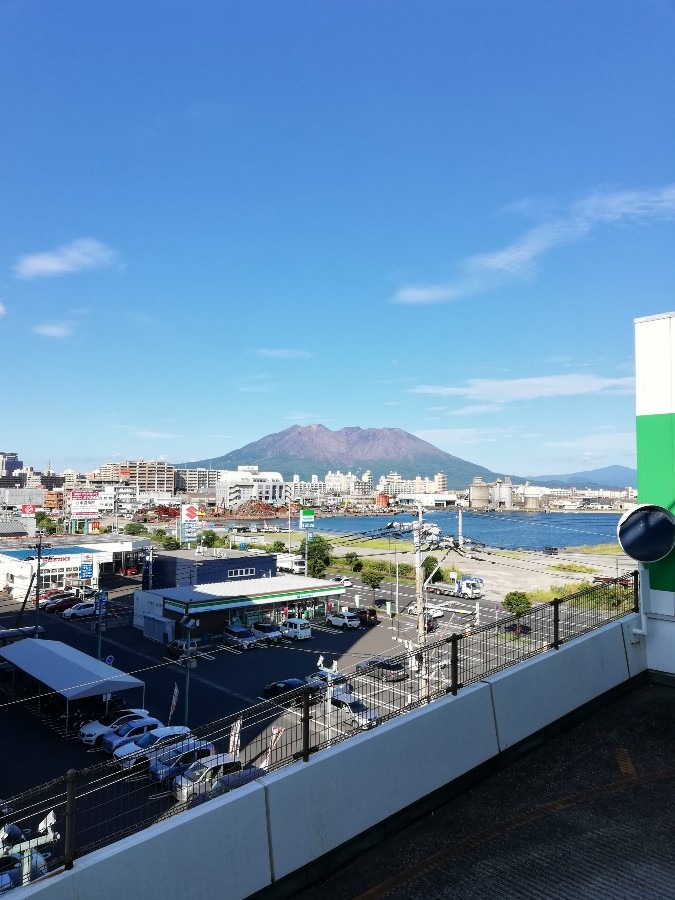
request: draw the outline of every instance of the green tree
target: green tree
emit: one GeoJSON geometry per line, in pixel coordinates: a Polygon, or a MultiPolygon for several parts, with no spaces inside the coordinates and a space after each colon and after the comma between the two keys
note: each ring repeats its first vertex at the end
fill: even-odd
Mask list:
{"type": "Polygon", "coordinates": [[[361,581],[365,586],[370,587],[373,593],[373,603],[375,599],[375,593],[381,585],[383,578],[383,573],[375,568],[367,568],[360,574],[361,581]]]}
{"type": "Polygon", "coordinates": [[[172,537],[168,537],[163,543],[164,549],[168,550],[172,550],[179,549],[181,545],[179,541],[172,537]]]}
{"type": "Polygon", "coordinates": [[[272,553],[283,553],[287,551],[287,548],[284,542],[280,540],[275,540],[272,545],[271,550],[272,553]]]}
{"type": "Polygon", "coordinates": [[[126,525],[124,529],[124,533],[132,536],[136,536],[148,533],[144,524],[131,522],[126,525]]]}
{"type": "Polygon", "coordinates": [[[210,548],[216,546],[217,536],[213,529],[208,529],[201,533],[201,542],[203,546],[210,548]]]}
{"type": "Polygon", "coordinates": [[[532,604],[525,593],[521,591],[512,591],[506,595],[502,603],[502,608],[513,615],[521,616],[531,608],[532,604]]]}
{"type": "Polygon", "coordinates": [[[156,540],[162,541],[167,537],[165,529],[158,529],[154,531],[153,536],[156,540]]]}
{"type": "Polygon", "coordinates": [[[315,536],[309,543],[306,538],[302,542],[300,548],[300,556],[304,558],[307,551],[308,569],[307,574],[312,577],[319,578],[323,577],[327,568],[331,562],[331,557],[332,545],[324,538],[320,536],[315,536]]]}
{"type": "Polygon", "coordinates": [[[345,561],[352,571],[356,571],[354,567],[359,560],[358,554],[352,551],[348,553],[344,556],[345,561]]]}
{"type": "MultiPolygon", "coordinates": [[[[436,567],[438,566],[438,559],[434,556],[426,556],[422,563],[423,577],[423,581],[427,581],[436,567]]],[[[433,576],[431,583],[442,580],[442,574],[439,568],[433,576]]]]}

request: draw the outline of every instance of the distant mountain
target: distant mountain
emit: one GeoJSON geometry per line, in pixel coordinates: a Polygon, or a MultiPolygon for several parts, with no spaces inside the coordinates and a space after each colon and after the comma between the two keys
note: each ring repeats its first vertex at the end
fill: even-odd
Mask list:
{"type": "MultiPolygon", "coordinates": [[[[403,478],[410,479],[418,475],[431,477],[440,472],[446,474],[449,489],[466,489],[477,475],[489,483],[505,476],[452,455],[401,429],[394,428],[366,429],[350,426],[334,432],[319,424],[306,426],[294,425],[284,431],[270,435],[224,455],[207,459],[176,464],[176,468],[194,468],[235,469],[240,465],[256,465],[263,471],[278,471],[288,481],[296,474],[303,480],[309,480],[314,473],[322,480],[328,470],[361,475],[368,469],[376,480],[394,470],[403,478]]],[[[528,482],[551,487],[571,487],[597,489],[612,489],[636,486],[637,470],[622,466],[608,467],[570,474],[528,477],[512,476],[514,483],[528,482]]]]}
{"type": "Polygon", "coordinates": [[[536,476],[528,479],[531,483],[541,484],[552,487],[558,486],[595,489],[599,488],[608,489],[616,489],[628,487],[637,488],[637,470],[624,466],[614,465],[602,468],[563,475],[536,476]]]}
{"type": "Polygon", "coordinates": [[[504,476],[445,452],[401,429],[347,427],[334,432],[319,424],[306,426],[294,425],[280,433],[272,434],[222,456],[196,461],[176,464],[177,468],[206,467],[231,470],[240,465],[255,464],[262,470],[280,472],[285,480],[291,480],[296,473],[303,480],[309,480],[314,473],[322,479],[328,470],[361,475],[369,469],[375,481],[393,470],[406,479],[413,478],[418,475],[431,477],[440,472],[446,474],[450,489],[466,489],[475,476],[482,476],[484,480],[491,481],[504,476]]]}

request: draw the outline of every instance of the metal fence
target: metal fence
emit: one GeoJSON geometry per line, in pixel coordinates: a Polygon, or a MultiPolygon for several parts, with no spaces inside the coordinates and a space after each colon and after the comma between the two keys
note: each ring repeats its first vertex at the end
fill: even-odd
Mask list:
{"type": "Polygon", "coordinates": [[[462,688],[538,654],[555,651],[561,644],[639,609],[637,571],[535,607],[525,613],[447,636],[380,662],[363,661],[350,673],[324,672],[324,678],[192,731],[190,737],[159,750],[150,748],[130,757],[123,765],[109,757],[107,761],[44,784],[0,804],[0,892],[12,882],[21,885],[61,866],[72,867],[76,858],[180,812],[268,772],[310,758],[311,754],[447,694],[455,694],[462,688]],[[183,777],[184,793],[177,797],[169,779],[201,754],[201,760],[183,777]]]}

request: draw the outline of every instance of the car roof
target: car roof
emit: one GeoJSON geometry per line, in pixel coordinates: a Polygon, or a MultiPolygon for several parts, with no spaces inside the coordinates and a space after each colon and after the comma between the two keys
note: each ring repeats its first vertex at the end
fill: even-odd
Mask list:
{"type": "MultiPolygon", "coordinates": [[[[146,724],[152,724],[157,723],[159,727],[163,724],[159,720],[153,717],[146,716],[135,720],[128,720],[136,727],[146,724]]],[[[128,724],[126,722],[122,724],[128,724]]]]}
{"type": "Polygon", "coordinates": [[[179,735],[184,734],[186,735],[190,733],[190,728],[187,726],[163,726],[154,730],[154,734],[160,734],[164,736],[175,734],[179,735]]]}
{"type": "Polygon", "coordinates": [[[220,786],[227,787],[241,784],[242,785],[263,775],[268,774],[266,769],[253,766],[253,767],[241,769],[240,771],[230,773],[219,778],[218,783],[220,786]]]}
{"type": "Polygon", "coordinates": [[[236,757],[229,753],[221,753],[204,758],[199,761],[201,765],[207,766],[207,767],[234,761],[236,757]]]}

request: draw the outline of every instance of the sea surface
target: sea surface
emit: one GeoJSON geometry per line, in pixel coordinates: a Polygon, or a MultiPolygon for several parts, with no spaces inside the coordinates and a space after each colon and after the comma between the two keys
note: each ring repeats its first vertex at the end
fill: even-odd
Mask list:
{"type": "MultiPolygon", "coordinates": [[[[612,513],[569,513],[520,512],[482,513],[463,511],[462,516],[462,535],[492,547],[515,550],[520,549],[540,550],[548,546],[565,547],[617,543],[616,530],[620,515],[612,513]]],[[[412,522],[417,516],[406,513],[390,517],[384,515],[370,516],[316,516],[314,532],[328,536],[332,533],[356,535],[367,533],[371,536],[390,533],[384,530],[389,522],[404,524],[412,522]]],[[[441,527],[443,536],[458,536],[458,513],[454,509],[424,512],[424,521],[431,522],[441,527]]],[[[293,526],[297,529],[297,518],[293,526]]]]}

